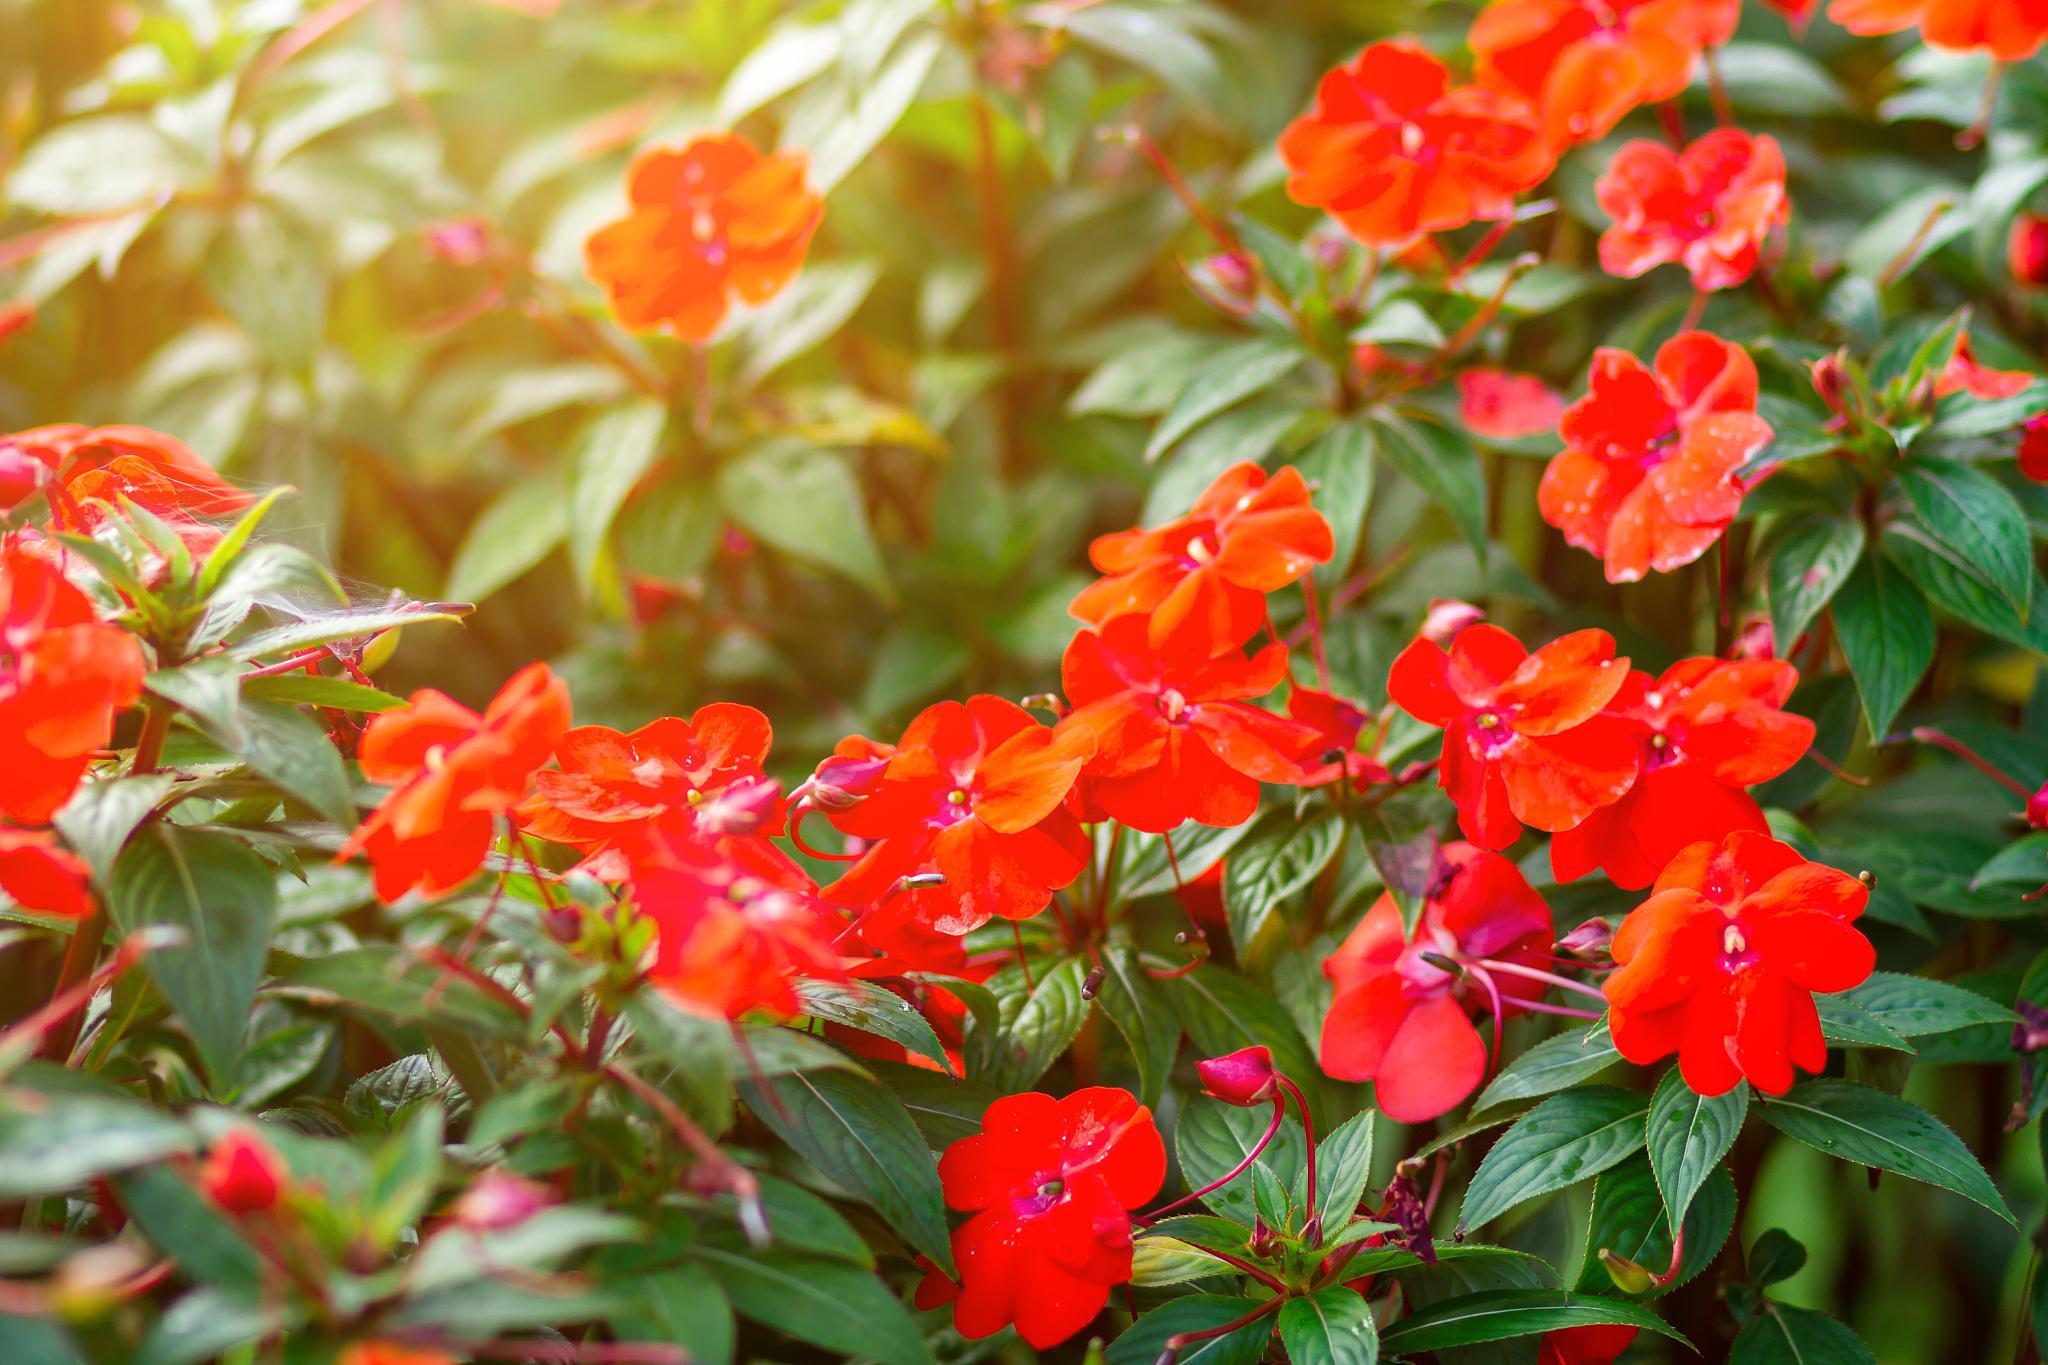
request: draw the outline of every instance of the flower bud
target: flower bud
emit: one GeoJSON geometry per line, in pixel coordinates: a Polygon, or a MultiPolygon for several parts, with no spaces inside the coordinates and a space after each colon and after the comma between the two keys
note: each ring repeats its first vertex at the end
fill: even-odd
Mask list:
{"type": "Polygon", "coordinates": [[[1199,268],[1206,272],[1229,301],[1248,309],[1256,301],[1258,280],[1251,263],[1238,252],[1222,252],[1207,258],[1201,262],[1199,268]]]}
{"type": "Polygon", "coordinates": [[[2030,827],[2037,829],[2048,829],[2048,783],[2044,783],[2027,801],[2025,809],[2025,817],[2030,827]]]}
{"type": "Polygon", "coordinates": [[[1197,1062],[1196,1068],[1206,1094],[1225,1103],[1242,1107],[1253,1107],[1270,1101],[1278,1094],[1278,1083],[1270,1050],[1264,1046],[1252,1046],[1226,1055],[1197,1062]]]}
{"type": "Polygon", "coordinates": [[[1727,657],[1732,660],[1771,660],[1778,657],[1776,651],[1777,644],[1772,623],[1768,617],[1757,617],[1744,627],[1728,650],[1727,657]]]}
{"type": "Polygon", "coordinates": [[[1419,635],[1439,645],[1447,645],[1463,629],[1484,619],[1486,613],[1476,606],[1458,599],[1437,598],[1430,601],[1419,635]]]}
{"type": "Polygon", "coordinates": [[[139,1289],[138,1282],[150,1267],[141,1249],[129,1241],[112,1241],[89,1247],[66,1258],[49,1280],[50,1304],[60,1318],[77,1325],[100,1320],[139,1289]]]}
{"type": "Polygon", "coordinates": [[[518,1225],[554,1202],[543,1187],[500,1170],[493,1169],[486,1172],[470,1185],[453,1207],[455,1218],[462,1226],[479,1231],[501,1229],[518,1225]]]}
{"type": "Polygon", "coordinates": [[[876,790],[888,766],[892,755],[887,753],[872,757],[832,757],[820,762],[811,779],[804,785],[803,794],[816,806],[827,811],[849,809],[876,790]]]}
{"type": "Polygon", "coordinates": [[[1612,925],[1604,918],[1596,917],[1584,922],[1558,941],[1556,947],[1562,952],[1584,960],[1597,960],[1607,957],[1613,933],[1612,925]]]}
{"type": "Polygon", "coordinates": [[[2022,211],[2012,222],[2007,241],[2007,262],[2009,271],[2014,281],[2025,286],[2038,288],[2048,284],[2048,218],[2022,211]]]}
{"type": "Polygon", "coordinates": [[[1816,392],[1830,412],[1840,414],[1846,411],[1846,403],[1851,387],[1846,370],[1846,350],[1839,350],[1809,363],[1812,382],[1816,392]]]}
{"type": "Polygon", "coordinates": [[[1656,1277],[1647,1268],[1604,1247],[1598,1250],[1598,1258],[1616,1287],[1625,1294],[1644,1294],[1656,1286],[1656,1277]]]}
{"type": "Polygon", "coordinates": [[[459,267],[472,267],[483,263],[490,255],[490,237],[488,225],[480,218],[469,217],[440,221],[426,225],[423,231],[429,252],[439,261],[459,267]]]}
{"type": "Polygon", "coordinates": [[[2019,469],[2023,476],[2037,483],[2048,483],[2048,412],[2031,417],[2024,426],[2017,450],[2019,469]]]}
{"type": "Polygon", "coordinates": [[[232,1129],[213,1144],[201,1172],[201,1187],[218,1206],[231,1213],[246,1214],[268,1210],[276,1205],[289,1174],[275,1152],[251,1129],[232,1129]]]}

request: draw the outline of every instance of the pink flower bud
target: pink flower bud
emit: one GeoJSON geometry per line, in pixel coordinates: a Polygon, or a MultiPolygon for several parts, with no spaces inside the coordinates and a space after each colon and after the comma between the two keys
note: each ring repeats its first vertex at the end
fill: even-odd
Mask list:
{"type": "Polygon", "coordinates": [[[517,1225],[554,1202],[547,1191],[540,1186],[503,1171],[494,1169],[485,1172],[463,1194],[454,1205],[454,1216],[462,1226],[476,1230],[495,1230],[517,1225]]]}
{"type": "Polygon", "coordinates": [[[2045,784],[2028,799],[2025,809],[2025,816],[2029,825],[2037,829],[2048,829],[2048,784],[2045,784]]]}
{"type": "Polygon", "coordinates": [[[1586,960],[1597,960],[1607,957],[1614,927],[1605,919],[1597,917],[1585,921],[1557,942],[1556,947],[1564,953],[1586,960]]]}
{"type": "Polygon", "coordinates": [[[1838,351],[1811,362],[1809,368],[1815,391],[1830,411],[1837,414],[1845,412],[1850,386],[1846,373],[1846,352],[1838,351]]]}
{"type": "Polygon", "coordinates": [[[1484,611],[1474,605],[1457,599],[1437,598],[1430,602],[1419,634],[1434,643],[1446,646],[1463,629],[1484,619],[1484,611]]]}
{"type": "Polygon", "coordinates": [[[2023,212],[2016,216],[2009,231],[2007,246],[2007,262],[2009,271],[2015,281],[2026,286],[2038,288],[2048,284],[2048,219],[2036,214],[2023,212]]]}
{"type": "Polygon", "coordinates": [[[1220,1057],[1198,1061],[1196,1068],[1206,1094],[1225,1103],[1242,1107],[1253,1107],[1270,1101],[1278,1094],[1278,1084],[1270,1050],[1263,1046],[1253,1046],[1220,1057]]]}
{"type": "Polygon", "coordinates": [[[1768,617],[1758,617],[1746,625],[1729,648],[1728,657],[1733,660],[1770,660],[1777,657],[1774,630],[1768,617]]]}
{"type": "Polygon", "coordinates": [[[460,267],[473,267],[483,263],[490,255],[490,235],[488,225],[479,218],[460,218],[428,224],[423,230],[427,246],[431,254],[444,263],[460,267]]]}

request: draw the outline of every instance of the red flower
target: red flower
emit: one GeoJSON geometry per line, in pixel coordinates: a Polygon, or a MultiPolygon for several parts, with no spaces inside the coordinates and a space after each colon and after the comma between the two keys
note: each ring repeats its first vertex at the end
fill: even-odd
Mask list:
{"type": "Polygon", "coordinates": [[[2022,212],[2015,217],[2009,229],[2006,255],[2009,272],[2014,280],[2023,285],[2037,288],[2048,284],[2048,219],[2034,213],[2022,212]]]}
{"type": "Polygon", "coordinates": [[[229,1130],[213,1143],[199,1177],[204,1192],[220,1207],[234,1214],[246,1214],[274,1208],[289,1177],[281,1159],[257,1134],[243,1127],[229,1130]]]}
{"type": "Polygon", "coordinates": [[[26,543],[10,538],[0,549],[0,817],[22,824],[44,824],[69,799],[98,750],[109,744],[116,714],[135,702],[141,691],[145,667],[141,644],[126,631],[99,621],[89,598],[62,575],[59,567],[26,543]]]}
{"type": "Polygon", "coordinates": [[[1467,37],[1475,58],[1475,77],[1484,85],[1518,94],[1535,106],[1547,137],[1557,147],[1604,137],[1624,115],[1639,106],[1673,98],[1686,87],[1702,46],[1724,42],[1735,26],[1737,0],[1495,0],[1476,18],[1467,37]]]}
{"type": "Polygon", "coordinates": [[[1639,1330],[1632,1325],[1590,1325],[1551,1331],[1544,1334],[1540,1342],[1537,1365],[1609,1365],[1634,1342],[1639,1330]]]}
{"type": "Polygon", "coordinates": [[[1553,926],[1549,908],[1508,858],[1455,842],[1439,850],[1446,878],[1427,900],[1413,943],[1405,939],[1400,911],[1391,896],[1383,896],[1323,965],[1336,990],[1320,1036],[1319,1055],[1324,1071],[1337,1080],[1375,1082],[1375,1103],[1387,1117],[1405,1123],[1426,1121],[1454,1108],[1477,1088],[1487,1069],[1487,1050],[1470,1015],[1481,1010],[1512,1018],[1520,1001],[1536,999],[1544,990],[1542,983],[1511,973],[1490,973],[1481,960],[1539,968],[1548,958],[1553,926]],[[1428,956],[1467,964],[1461,976],[1429,960],[1428,956]]]}
{"type": "Polygon", "coordinates": [[[1389,698],[1416,719],[1445,729],[1439,784],[1458,806],[1460,829],[1483,848],[1506,848],[1526,824],[1552,832],[1573,827],[1598,808],[1620,799],[1637,775],[1639,760],[1625,720],[1602,712],[1627,679],[1627,660],[1614,658],[1612,638],[1605,631],[1585,630],[1562,637],[1531,654],[1507,631],[1484,623],[1460,631],[1447,650],[1418,638],[1394,661],[1389,680],[1389,698]]]}
{"type": "Polygon", "coordinates": [[[161,518],[175,522],[232,515],[254,504],[254,496],[226,482],[183,443],[166,434],[135,426],[88,427],[63,423],[0,436],[0,462],[18,468],[24,456],[41,468],[40,481],[60,485],[52,494],[52,520],[57,529],[90,532],[109,515],[94,499],[115,507],[124,496],[161,518]]]}
{"type": "Polygon", "coordinates": [[[2048,412],[2031,417],[2025,425],[2016,451],[2018,458],[2020,473],[2036,483],[2048,483],[2048,412]]]}
{"type": "Polygon", "coordinates": [[[396,788],[342,845],[337,862],[366,851],[374,870],[376,894],[388,904],[412,890],[429,897],[443,895],[459,887],[481,866],[495,832],[495,816],[508,813],[525,794],[529,780],[566,733],[571,715],[568,688],[543,663],[527,666],[507,682],[481,715],[435,689],[414,692],[405,707],[379,714],[368,724],[358,752],[364,777],[396,788]]]}
{"type": "Polygon", "coordinates": [[[1164,1147],[1150,1111],[1120,1089],[1090,1086],[1059,1099],[1038,1092],[1006,1096],[988,1106],[981,1134],[953,1142],[938,1163],[947,1205],[974,1215],[952,1232],[952,1247],[961,1277],[957,1287],[934,1270],[916,1294],[920,1309],[952,1301],[955,1328],[967,1338],[984,1338],[1013,1323],[1026,1343],[1043,1351],[1083,1329],[1107,1304],[1111,1288],[1130,1279],[1132,1252],[1128,1211],[1157,1195],[1167,1170],[1164,1147]]]}
{"type": "Polygon", "coordinates": [[[1311,506],[1309,486],[1291,465],[1269,479],[1257,465],[1247,462],[1229,468],[1208,487],[1186,515],[1157,528],[1128,530],[1099,537],[1090,546],[1091,562],[1106,576],[1080,592],[1070,607],[1076,619],[1098,626],[1128,615],[1149,616],[1148,638],[1153,648],[1212,656],[1242,645],[1266,620],[1265,595],[1291,584],[1334,553],[1333,535],[1327,520],[1311,506]]]}
{"type": "Polygon", "coordinates": [[[22,910],[68,919],[81,919],[91,912],[90,869],[82,859],[59,845],[54,833],[46,830],[27,830],[0,825],[0,887],[22,910]]]}
{"type": "Polygon", "coordinates": [[[763,769],[773,737],[769,719],[753,707],[732,703],[715,703],[698,709],[688,720],[665,716],[627,735],[603,726],[576,727],[565,734],[554,752],[560,771],[540,771],[533,776],[533,792],[515,812],[523,828],[538,838],[579,848],[588,855],[580,869],[606,881],[624,881],[632,857],[652,840],[697,837],[705,816],[716,818],[727,799],[756,803],[765,791],[765,806],[751,820],[761,834],[779,833],[782,823],[781,803],[763,769]]]}
{"type": "MultiPolygon", "coordinates": [[[[341,1353],[335,1365],[461,1365],[456,1357],[435,1349],[417,1347],[388,1340],[372,1340],[352,1344],[341,1353]]],[[[516,0],[499,0],[500,3],[513,4],[516,0]]]]}
{"type": "Polygon", "coordinates": [[[1743,495],[1735,473],[1771,440],[1771,428],[1755,411],[1758,381],[1754,364],[1742,348],[1701,331],[1678,335],[1658,350],[1653,371],[1627,352],[1603,347],[1595,352],[1587,394],[1566,410],[1559,429],[1567,448],[1550,462],[1538,491],[1543,520],[1562,531],[1567,541],[1602,558],[1608,582],[1633,582],[1651,571],[1666,572],[1699,558],[1731,523],[1743,495]]]}
{"type": "Polygon", "coordinates": [[[1532,375],[1482,367],[1465,370],[1457,376],[1461,420],[1472,433],[1492,440],[1511,440],[1553,430],[1563,410],[1563,399],[1540,379],[1532,375]]]}
{"type": "Polygon", "coordinates": [[[1274,642],[1249,659],[1235,652],[1211,659],[1164,655],[1149,650],[1142,621],[1128,617],[1110,622],[1101,632],[1079,632],[1067,648],[1062,667],[1064,691],[1076,709],[1064,724],[1093,734],[1097,748],[1086,769],[1088,798],[1111,818],[1138,830],[1164,834],[1188,819],[1219,828],[1240,824],[1256,813],[1260,782],[1292,783],[1307,779],[1325,738],[1312,728],[1250,705],[1247,699],[1267,695],[1287,676],[1285,647],[1274,642]]]}
{"type": "Polygon", "coordinates": [[[806,157],[796,150],[762,155],[748,139],[736,133],[707,133],[678,149],[656,149],[639,156],[628,173],[629,216],[597,231],[585,245],[590,274],[606,291],[620,323],[633,331],[653,331],[666,325],[687,342],[707,341],[724,320],[732,295],[749,304],[760,304],[780,292],[799,269],[822,215],[822,198],[805,186],[806,157]]]}
{"type": "Polygon", "coordinates": [[[1825,1065],[1825,1046],[1812,994],[1846,991],[1866,980],[1874,967],[1874,948],[1852,922],[1862,913],[1869,893],[1856,877],[1804,859],[1792,848],[1755,832],[1739,831],[1715,843],[1700,842],[1682,851],[1659,875],[1650,898],[1628,914],[1610,946],[1619,969],[1604,983],[1615,1046],[1627,1060],[1644,1066],[1676,1051],[1686,1084],[1705,1097],[1726,1093],[1744,1078],[1768,1093],[1782,1094],[1793,1082],[1793,1067],[1816,1073],[1825,1065]]]}
{"type": "Polygon", "coordinates": [[[1287,701],[1287,716],[1316,731],[1320,745],[1310,751],[1320,762],[1298,780],[1298,786],[1313,787],[1336,782],[1341,775],[1355,787],[1391,781],[1391,775],[1372,755],[1359,751],[1356,745],[1370,718],[1369,713],[1342,696],[1298,685],[1291,687],[1287,701]]]}
{"type": "Polygon", "coordinates": [[[1995,370],[1982,365],[1976,360],[1968,334],[1964,333],[1958,338],[1954,352],[1934,388],[1937,398],[1963,392],[1982,400],[2000,399],[2018,394],[2034,382],[2036,376],[2026,371],[1995,370]]]}
{"type": "Polygon", "coordinates": [[[1279,138],[1278,151],[1291,172],[1286,191],[1296,202],[1325,210],[1362,244],[1397,247],[1423,234],[1512,216],[1515,196],[1535,186],[1551,171],[1553,154],[1519,102],[1475,86],[1452,87],[1448,70],[1415,42],[1405,39],[1377,43],[1322,78],[1313,110],[1292,122],[1279,138]]]}
{"type": "Polygon", "coordinates": [[[911,917],[939,933],[960,936],[998,916],[1018,921],[1036,915],[1081,872],[1089,850],[1086,837],[1064,803],[1090,751],[1092,736],[1069,727],[1047,728],[1016,704],[989,695],[938,703],[912,720],[872,795],[826,814],[841,831],[877,844],[823,894],[835,902],[868,907],[902,898],[911,917]],[[899,890],[903,878],[935,872],[944,877],[943,886],[899,890]]]}
{"type": "Polygon", "coordinates": [[[747,839],[714,851],[689,845],[672,846],[658,861],[636,866],[631,884],[634,906],[657,927],[656,954],[647,974],[654,984],[686,1010],[715,1018],[738,1019],[758,1009],[786,1019],[802,1010],[795,984],[799,978],[837,979],[845,974],[833,941],[845,925],[819,902],[815,886],[796,864],[767,841],[747,839]]]}
{"type": "Polygon", "coordinates": [[[1683,660],[1657,678],[1633,671],[1608,710],[1636,722],[1641,774],[1620,801],[1592,812],[1581,825],[1556,835],[1550,849],[1556,879],[1568,882],[1599,866],[1619,888],[1645,888],[1681,849],[1701,840],[1717,840],[1738,830],[1768,831],[1761,809],[1744,789],[1782,774],[1808,750],[1816,730],[1812,721],[1782,710],[1798,681],[1797,670],[1782,661],[1725,662],[1708,657],[1683,660]]]}
{"type": "Polygon", "coordinates": [[[1599,204],[1613,221],[1598,243],[1602,267],[1610,274],[1631,279],[1665,263],[1683,263],[1696,290],[1712,291],[1741,285],[1755,269],[1761,245],[1772,229],[1789,220],[1783,155],[1774,139],[1727,126],[1707,133],[1677,153],[1661,142],[1634,140],[1618,149],[1595,187],[1599,204]]]}
{"type": "Polygon", "coordinates": [[[1931,47],[1955,51],[1988,51],[1996,61],[2022,61],[2032,56],[2048,38],[2048,13],[2037,0],[1833,0],[1828,9],[1829,18],[1855,35],[1874,36],[1895,33],[1918,25],[1923,40],[1931,47]]]}

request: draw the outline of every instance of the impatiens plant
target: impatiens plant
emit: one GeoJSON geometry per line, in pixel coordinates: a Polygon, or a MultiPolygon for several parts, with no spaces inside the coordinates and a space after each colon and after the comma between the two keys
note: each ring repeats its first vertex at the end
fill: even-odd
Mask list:
{"type": "Polygon", "coordinates": [[[1216,0],[830,0],[713,5],[620,0],[0,0],[0,618],[0,1365],[697,1365],[828,1360],[1169,1365],[2037,1360],[2047,1348],[2048,716],[2040,542],[2048,533],[2048,8],[2018,0],[1532,0],[1277,9],[1216,0]]]}

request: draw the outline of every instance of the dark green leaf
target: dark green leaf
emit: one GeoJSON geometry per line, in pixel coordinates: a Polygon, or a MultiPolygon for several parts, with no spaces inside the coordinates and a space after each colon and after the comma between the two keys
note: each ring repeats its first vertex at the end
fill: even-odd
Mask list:
{"type": "Polygon", "coordinates": [[[1880,971],[1847,994],[1871,1017],[1897,1035],[1908,1038],[1940,1034],[1982,1023],[2008,1024],[2018,1021],[2013,1012],[1973,990],[1930,978],[1880,971]]]}
{"type": "MultiPolygon", "coordinates": [[[[1326,1236],[1352,1222],[1372,1173],[1375,1113],[1364,1110],[1322,1138],[1317,1145],[1318,1187],[1317,1213],[1326,1236]]],[[[1301,1198],[1306,1198],[1305,1170],[1301,1198]]]]}
{"type": "MultiPolygon", "coordinates": [[[[1104,1356],[1105,1365],[1154,1365],[1163,1351],[1168,1338],[1178,1334],[1204,1331],[1226,1325],[1258,1307],[1260,1300],[1203,1294],[1179,1297],[1143,1315],[1110,1344],[1104,1356]]],[[[1257,1365],[1274,1330],[1274,1320],[1270,1315],[1230,1333],[1190,1342],[1176,1357],[1178,1365],[1257,1365]]]]}
{"type": "Polygon", "coordinates": [[[929,1021],[901,996],[869,981],[851,979],[841,982],[809,980],[800,982],[797,989],[807,1015],[884,1038],[934,1062],[942,1069],[950,1070],[950,1062],[929,1021]]]}
{"type": "Polygon", "coordinates": [[[1174,401],[1154,431],[1145,448],[1145,459],[1156,460],[1206,420],[1282,379],[1305,359],[1299,343],[1291,339],[1255,336],[1234,344],[1190,370],[1174,401]]]}
{"type": "Polygon", "coordinates": [[[985,1028],[976,1023],[968,1028],[965,1047],[966,1071],[978,1081],[1009,1093],[1030,1088],[1070,1045],[1088,1016],[1089,1006],[1080,993],[1087,969],[1084,958],[1066,958],[1049,968],[1040,967],[1031,975],[1035,988],[1027,990],[1021,968],[1006,968],[990,981],[1001,1007],[998,1027],[985,1028]]]}
{"type": "Polygon", "coordinates": [[[1165,988],[1145,973],[1134,950],[1127,944],[1109,943],[1102,948],[1101,963],[1103,977],[1095,999],[1125,1039],[1137,1066],[1141,1102],[1156,1107],[1178,1051],[1181,1034],[1180,1022],[1165,988]]]}
{"type": "Polygon", "coordinates": [[[1843,583],[1832,604],[1839,641],[1857,685],[1871,734],[1882,737],[1934,659],[1935,630],[1924,595],[1894,567],[1878,555],[1866,555],[1843,583]]]}
{"type": "Polygon", "coordinates": [[[1555,1093],[1597,1075],[1620,1059],[1604,1019],[1587,1027],[1563,1033],[1534,1045],[1499,1072],[1474,1103],[1473,1113],[1482,1113],[1496,1107],[1555,1093]]]}
{"type": "Polygon", "coordinates": [[[773,1329],[845,1356],[871,1357],[890,1365],[930,1365],[931,1356],[914,1323],[898,1299],[871,1271],[839,1260],[778,1250],[742,1255],[701,1246],[694,1253],[709,1266],[741,1314],[773,1329]]]}
{"type": "Polygon", "coordinates": [[[860,487],[840,458],[810,446],[785,443],[762,447],[719,471],[718,488],[726,512],[746,530],[784,553],[838,572],[888,602],[894,597],[869,526],[860,487]]]}
{"type": "MultiPolygon", "coordinates": [[[[1190,1102],[1181,1112],[1173,1136],[1180,1170],[1191,1190],[1212,1183],[1238,1167],[1258,1146],[1271,1121],[1270,1109],[1245,1109],[1202,1096],[1190,1102]]],[[[1286,1186],[1291,1187],[1304,1171],[1305,1140],[1298,1122],[1285,1121],[1254,1165],[1266,1167],[1286,1186]]],[[[1258,1213],[1251,1168],[1205,1197],[1203,1202],[1222,1216],[1250,1225],[1258,1213]]]]}
{"type": "Polygon", "coordinates": [[[1252,836],[1236,849],[1224,867],[1223,895],[1233,939],[1240,955],[1246,954],[1275,909],[1290,896],[1311,884],[1338,850],[1346,825],[1331,811],[1319,811],[1298,822],[1289,812],[1279,811],[1262,822],[1252,836]]]}
{"type": "Polygon", "coordinates": [[[1686,1084],[1677,1067],[1670,1068],[1660,1082],[1653,1097],[1647,1120],[1648,1156],[1665,1203],[1668,1226],[1676,1232],[1690,1206],[1694,1195],[1732,1146],[1748,1113],[1748,1085],[1741,1082],[1719,1097],[1700,1097],[1686,1084]]]}
{"type": "Polygon", "coordinates": [[[1745,1326],[1732,1345],[1729,1365],[1876,1365],[1876,1358],[1851,1328],[1825,1314],[1812,1310],[1771,1303],[1745,1326]]]}
{"type": "Polygon", "coordinates": [[[1483,566],[1487,557],[1486,524],[1486,488],[1477,453],[1462,436],[1428,420],[1381,411],[1369,419],[1379,438],[1378,445],[1396,467],[1449,513],[1472,546],[1483,566]]]}
{"type": "Polygon", "coordinates": [[[1586,1179],[1622,1161],[1643,1147],[1646,1139],[1644,1120],[1647,1101],[1642,1095],[1612,1087],[1589,1087],[1554,1096],[1521,1118],[1490,1149],[1467,1189],[1458,1226],[1474,1230],[1523,1202],[1586,1179]]]}
{"type": "Polygon", "coordinates": [[[1782,1097],[1762,1096],[1764,1118],[1782,1132],[1837,1158],[1889,1171],[1950,1190],[1983,1205],[2011,1223],[2015,1221],[2004,1200],[1974,1156],[1940,1120],[1910,1102],[1875,1089],[1841,1080],[1821,1079],[1801,1083],[1782,1097]]]}
{"type": "Polygon", "coordinates": [[[1346,578],[1362,535],[1371,500],[1374,478],[1374,448],[1371,428],[1358,421],[1342,421],[1334,425],[1297,458],[1296,464],[1303,476],[1315,484],[1314,504],[1332,525],[1335,550],[1330,560],[1313,571],[1317,585],[1327,592],[1346,578]]]}
{"type": "Polygon", "coordinates": [[[1390,1325],[1380,1334],[1383,1349],[1402,1356],[1503,1340],[1572,1327],[1603,1324],[1630,1325],[1656,1332],[1681,1342],[1685,1340],[1652,1313],[1630,1301],[1549,1289],[1509,1289],[1488,1291],[1441,1300],[1390,1325]]]}
{"type": "Polygon", "coordinates": [[[1279,1314],[1279,1331],[1291,1365],[1374,1365],[1379,1355],[1378,1336],[1372,1311],[1362,1294],[1342,1285],[1332,1285],[1306,1297],[1289,1300],[1279,1314]]]}
{"type": "Polygon", "coordinates": [[[1860,521],[1806,513],[1795,520],[1772,550],[1767,563],[1767,587],[1774,637],[1788,651],[1834,597],[1864,552],[1867,535],[1860,521]]]}
{"type": "Polygon", "coordinates": [[[1954,555],[1977,569],[2024,618],[2030,606],[2034,572],[2030,532],[2020,504],[1994,478],[1969,465],[1915,460],[1902,467],[1898,478],[1925,528],[1954,555]]]}

